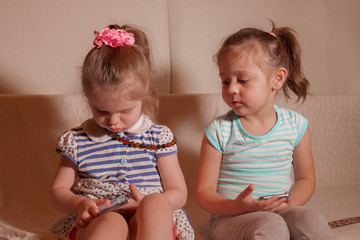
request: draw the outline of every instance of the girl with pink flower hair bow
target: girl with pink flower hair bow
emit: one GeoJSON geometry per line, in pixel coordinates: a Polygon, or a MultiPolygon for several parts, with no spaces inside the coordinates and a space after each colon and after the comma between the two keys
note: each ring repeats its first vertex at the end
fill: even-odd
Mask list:
{"type": "Polygon", "coordinates": [[[85,58],[82,68],[82,88],[93,116],[79,126],[69,130],[59,137],[56,147],[57,152],[61,154],[60,163],[51,186],[51,200],[57,209],[69,214],[62,230],[58,235],[58,239],[167,239],[194,239],[194,233],[183,207],[187,198],[187,189],[177,156],[176,138],[168,127],[153,122],[158,106],[158,101],[152,83],[153,67],[148,39],[144,32],[134,27],[111,25],[100,32],[95,31],[94,47],[85,58]],[[119,197],[125,201],[114,209],[110,208],[119,197]]]}

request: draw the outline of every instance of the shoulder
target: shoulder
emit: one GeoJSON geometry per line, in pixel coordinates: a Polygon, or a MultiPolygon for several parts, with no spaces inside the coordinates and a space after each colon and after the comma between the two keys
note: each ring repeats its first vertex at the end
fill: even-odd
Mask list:
{"type": "Polygon", "coordinates": [[[278,117],[281,121],[286,122],[292,122],[297,123],[306,122],[307,124],[307,119],[301,114],[295,111],[285,108],[283,108],[275,106],[276,111],[278,115],[278,117]]]}
{"type": "Polygon", "coordinates": [[[230,110],[230,111],[223,115],[217,117],[210,122],[207,126],[207,127],[216,125],[220,126],[225,125],[229,125],[233,123],[237,118],[238,120],[238,116],[234,111],[230,110]]]}
{"type": "Polygon", "coordinates": [[[56,151],[62,155],[66,156],[70,159],[76,164],[77,160],[76,162],[79,146],[79,142],[81,142],[81,139],[86,138],[86,134],[82,128],[83,127],[79,126],[66,131],[59,137],[58,138],[56,144],[56,151]]]}
{"type": "Polygon", "coordinates": [[[70,142],[68,141],[74,142],[79,138],[81,138],[81,136],[86,136],[86,134],[82,127],[80,126],[76,126],[78,127],[75,127],[62,133],[58,138],[58,142],[70,142]]]}
{"type": "Polygon", "coordinates": [[[176,142],[177,142],[176,138],[172,132],[169,127],[155,123],[153,123],[149,129],[148,134],[151,134],[152,137],[154,142],[158,145],[158,150],[157,148],[156,153],[157,157],[163,156],[172,155],[177,153],[177,147],[176,142]]]}
{"type": "Polygon", "coordinates": [[[218,117],[211,122],[206,126],[205,127],[205,135],[209,141],[219,152],[223,152],[224,149],[234,131],[233,131],[235,126],[236,129],[237,123],[238,115],[232,110],[227,113],[218,117]]]}
{"type": "Polygon", "coordinates": [[[284,108],[279,108],[275,106],[278,115],[280,127],[281,130],[285,132],[289,135],[292,133],[294,137],[296,137],[295,143],[295,147],[298,144],[305,132],[308,126],[308,121],[304,116],[297,112],[284,108]]]}
{"type": "Polygon", "coordinates": [[[145,131],[145,133],[147,132],[151,134],[154,137],[159,139],[168,138],[166,139],[173,138],[174,135],[170,129],[170,128],[164,125],[159,124],[155,123],[153,123],[150,127],[148,131],[145,131]]]}
{"type": "Polygon", "coordinates": [[[208,124],[205,127],[205,133],[213,132],[231,132],[231,128],[232,128],[235,123],[236,125],[236,121],[238,118],[238,116],[234,111],[230,110],[230,111],[223,115],[219,116],[213,120],[208,124]]]}
{"type": "Polygon", "coordinates": [[[59,136],[57,140],[56,147],[58,151],[67,151],[70,149],[76,150],[79,144],[83,144],[82,143],[91,141],[92,142],[96,142],[103,139],[101,139],[104,134],[99,132],[101,130],[97,129],[96,131],[96,124],[93,119],[88,119],[78,126],[66,131],[59,136]]]}

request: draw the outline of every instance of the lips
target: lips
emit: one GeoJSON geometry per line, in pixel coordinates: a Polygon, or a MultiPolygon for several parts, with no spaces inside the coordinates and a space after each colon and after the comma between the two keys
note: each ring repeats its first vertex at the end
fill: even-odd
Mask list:
{"type": "Polygon", "coordinates": [[[243,103],[239,101],[233,101],[230,103],[234,106],[238,106],[243,105],[243,103]]]}
{"type": "Polygon", "coordinates": [[[110,131],[116,133],[122,132],[122,129],[120,128],[109,128],[110,131]]]}

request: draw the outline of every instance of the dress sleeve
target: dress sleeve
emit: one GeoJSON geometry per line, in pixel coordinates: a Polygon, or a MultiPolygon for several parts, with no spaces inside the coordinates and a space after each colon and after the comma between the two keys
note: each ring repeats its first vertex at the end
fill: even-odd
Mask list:
{"type": "Polygon", "coordinates": [[[61,154],[67,157],[71,160],[77,165],[78,165],[77,156],[77,148],[78,150],[77,144],[73,135],[73,132],[70,130],[66,132],[63,135],[58,138],[56,145],[56,151],[61,154]]]}
{"type": "MultiPolygon", "coordinates": [[[[159,136],[159,145],[165,145],[172,142],[174,138],[174,136],[170,129],[168,127],[164,126],[163,127],[159,136]]],[[[163,148],[158,149],[156,152],[157,157],[175,154],[177,154],[177,146],[176,144],[174,145],[169,147],[163,148]]]]}

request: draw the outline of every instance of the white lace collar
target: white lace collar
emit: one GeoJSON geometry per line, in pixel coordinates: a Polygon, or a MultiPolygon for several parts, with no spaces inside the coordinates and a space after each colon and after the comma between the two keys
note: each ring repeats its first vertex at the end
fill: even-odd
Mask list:
{"type": "MultiPolygon", "coordinates": [[[[83,123],[80,125],[87,134],[92,141],[97,142],[104,142],[110,139],[111,139],[111,137],[108,130],[101,127],[97,124],[93,118],[87,120],[83,123]]],[[[131,127],[124,132],[123,133],[127,135],[135,135],[145,131],[145,130],[149,129],[152,124],[152,122],[150,118],[146,115],[142,114],[137,122],[131,127]]]]}

